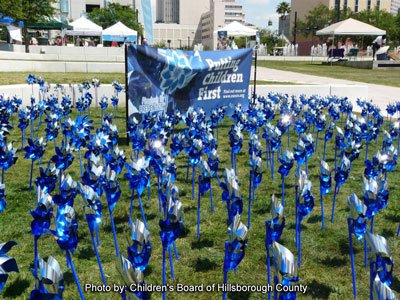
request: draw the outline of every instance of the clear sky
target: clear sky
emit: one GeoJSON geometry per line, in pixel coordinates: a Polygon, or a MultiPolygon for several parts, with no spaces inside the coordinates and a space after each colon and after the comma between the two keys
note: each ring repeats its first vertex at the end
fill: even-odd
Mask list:
{"type": "MultiPolygon", "coordinates": [[[[284,0],[236,0],[243,5],[246,16],[246,22],[254,24],[261,28],[265,28],[268,24],[268,20],[271,20],[273,23],[273,27],[278,28],[278,16],[275,11],[278,4],[284,0]]],[[[151,0],[152,4],[153,16],[155,17],[155,11],[156,0],[151,0]]],[[[289,3],[292,2],[289,0],[285,0],[289,3]]],[[[190,1],[196,1],[192,0],[190,1]]]]}
{"type": "MultiPolygon", "coordinates": [[[[278,28],[278,14],[276,13],[276,9],[279,3],[280,3],[284,0],[238,0],[243,6],[246,16],[246,22],[254,24],[261,28],[265,28],[268,24],[268,20],[272,20],[274,28],[278,28]]],[[[286,2],[290,3],[290,0],[286,0],[286,2]]]]}

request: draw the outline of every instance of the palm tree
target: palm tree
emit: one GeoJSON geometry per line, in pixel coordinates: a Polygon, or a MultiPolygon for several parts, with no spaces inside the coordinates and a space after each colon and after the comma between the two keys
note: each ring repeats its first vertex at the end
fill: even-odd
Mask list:
{"type": "Polygon", "coordinates": [[[279,4],[278,5],[276,11],[280,16],[281,21],[282,20],[285,20],[288,14],[289,15],[291,11],[290,3],[284,1],[279,4]]]}

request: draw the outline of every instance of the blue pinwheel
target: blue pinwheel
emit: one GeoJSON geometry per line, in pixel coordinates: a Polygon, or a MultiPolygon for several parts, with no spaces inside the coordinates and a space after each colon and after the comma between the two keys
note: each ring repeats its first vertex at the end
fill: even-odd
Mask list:
{"type": "Polygon", "coordinates": [[[135,161],[131,158],[131,163],[126,163],[126,167],[129,172],[124,175],[129,181],[129,186],[132,192],[131,194],[130,211],[129,217],[131,220],[132,215],[134,200],[134,192],[136,191],[138,198],[139,205],[141,210],[142,218],[147,228],[145,215],[141,199],[141,196],[143,192],[150,184],[149,161],[144,158],[140,158],[135,161]]]}
{"type": "Polygon", "coordinates": [[[290,151],[285,151],[282,156],[283,157],[278,159],[281,163],[280,167],[279,167],[278,171],[281,175],[281,179],[282,183],[281,182],[282,198],[282,206],[285,206],[285,189],[284,180],[289,174],[294,164],[294,156],[292,152],[290,151]]]}
{"type": "MultiPolygon", "coordinates": [[[[284,207],[275,197],[275,195],[272,195],[271,202],[271,220],[266,220],[265,224],[266,228],[266,236],[265,243],[267,256],[266,260],[267,268],[267,280],[268,284],[271,284],[270,258],[270,250],[272,247],[273,243],[279,241],[285,226],[285,218],[283,217],[284,207]]],[[[268,292],[268,299],[272,298],[270,292],[268,292]]]]}
{"type": "Polygon", "coordinates": [[[336,202],[337,195],[339,194],[341,187],[347,181],[349,174],[351,170],[351,163],[349,159],[347,158],[345,154],[344,154],[341,161],[339,166],[335,169],[335,186],[333,200],[332,207],[331,222],[333,223],[334,219],[334,215],[336,202]]]}
{"type": "Polygon", "coordinates": [[[19,122],[18,127],[19,128],[20,128],[22,134],[21,147],[22,148],[24,148],[26,133],[26,128],[28,127],[29,123],[29,112],[25,109],[21,109],[18,115],[19,122]]]}
{"type": "Polygon", "coordinates": [[[73,207],[74,203],[74,200],[77,194],[77,181],[76,183],[68,173],[66,176],[62,173],[59,188],[59,194],[54,195],[53,198],[54,203],[58,205],[59,206],[63,206],[67,205],[73,207]]]}
{"type": "Polygon", "coordinates": [[[39,300],[43,299],[60,300],[63,298],[62,296],[64,289],[64,280],[62,271],[60,266],[55,257],[49,256],[46,263],[41,257],[39,260],[39,271],[37,274],[33,274],[36,280],[35,287],[32,291],[30,295],[30,300],[39,300]]]}
{"type": "Polygon", "coordinates": [[[11,272],[19,272],[17,264],[14,258],[10,257],[6,255],[17,243],[13,241],[7,241],[9,242],[1,243],[0,246],[0,292],[2,291],[5,285],[8,278],[8,273],[11,272]]]}
{"type": "Polygon", "coordinates": [[[102,185],[104,180],[104,168],[101,162],[101,160],[100,156],[97,156],[92,153],[89,157],[88,160],[88,164],[85,164],[85,171],[82,176],[82,180],[85,185],[88,185],[94,189],[96,193],[100,196],[102,195],[103,191],[102,185]]]}
{"type": "Polygon", "coordinates": [[[325,132],[324,143],[323,158],[322,158],[325,162],[326,156],[326,146],[328,141],[332,139],[333,135],[334,125],[334,123],[330,123],[330,124],[326,130],[325,132]]]}
{"type": "Polygon", "coordinates": [[[71,152],[69,145],[64,145],[64,143],[63,142],[61,148],[57,147],[55,149],[56,153],[51,159],[57,169],[60,170],[60,174],[68,168],[72,163],[74,159],[74,155],[71,152]]]}
{"type": "Polygon", "coordinates": [[[45,151],[46,145],[42,137],[39,139],[34,139],[36,140],[28,139],[28,144],[29,145],[24,148],[25,154],[25,158],[27,159],[31,159],[30,180],[29,189],[32,189],[32,183],[33,167],[34,161],[38,160],[36,159],[41,159],[45,151]]]}
{"type": "Polygon", "coordinates": [[[71,268],[75,282],[77,286],[79,294],[81,299],[84,299],[84,295],[76,271],[75,267],[72,260],[70,252],[72,253],[75,251],[78,244],[78,223],[75,217],[75,210],[70,206],[66,205],[64,206],[59,206],[58,209],[56,218],[55,222],[56,226],[55,232],[54,230],[53,233],[57,238],[57,243],[61,249],[65,251],[67,263],[71,268]]]}
{"type": "Polygon", "coordinates": [[[102,221],[102,204],[100,200],[99,196],[92,187],[79,183],[78,187],[84,203],[84,208],[86,220],[89,230],[91,237],[92,245],[94,249],[102,280],[103,284],[106,284],[105,276],[101,262],[100,256],[98,251],[98,247],[100,243],[99,238],[99,226],[102,221]]]}
{"type": "Polygon", "coordinates": [[[235,173],[234,169],[226,169],[226,173],[225,182],[221,182],[219,186],[223,189],[222,196],[222,200],[227,203],[228,221],[229,224],[233,222],[234,217],[238,214],[241,214],[243,210],[243,203],[240,192],[238,180],[235,173]]]}
{"type": "MultiPolygon", "coordinates": [[[[224,275],[223,282],[225,284],[227,284],[227,280],[228,272],[232,270],[236,270],[237,267],[240,263],[244,257],[247,244],[247,234],[248,230],[246,226],[240,222],[240,215],[236,214],[232,222],[228,228],[228,233],[229,239],[225,243],[225,250],[223,270],[224,275]]],[[[226,300],[227,295],[225,290],[221,299],[226,300]]]]}
{"type": "Polygon", "coordinates": [[[128,258],[134,268],[139,270],[143,272],[146,268],[148,264],[151,255],[152,247],[149,239],[150,233],[146,228],[143,222],[136,220],[135,222],[131,222],[131,230],[132,234],[131,237],[132,241],[132,245],[127,247],[128,258]]]}
{"type": "Polygon", "coordinates": [[[230,143],[231,151],[231,157],[232,167],[235,171],[236,173],[236,156],[240,151],[242,147],[243,141],[243,136],[241,131],[241,127],[238,125],[232,125],[231,129],[229,132],[230,143]]]}
{"type": "Polygon", "coordinates": [[[124,257],[125,256],[120,255],[118,264],[117,265],[117,269],[121,276],[126,287],[129,287],[134,285],[137,287],[141,287],[143,288],[138,288],[134,290],[129,289],[125,289],[121,291],[121,295],[123,299],[129,299],[129,295],[134,295],[136,299],[145,300],[149,299],[149,294],[146,292],[144,287],[145,285],[143,278],[144,277],[142,271],[134,268],[129,260],[124,257]],[[126,297],[128,293],[128,298],[126,297]]]}
{"type": "Polygon", "coordinates": [[[104,96],[102,98],[101,96],[100,102],[99,102],[102,114],[101,115],[101,120],[102,118],[103,120],[104,114],[108,106],[108,98],[104,96]]]}
{"type": "Polygon", "coordinates": [[[17,150],[18,149],[13,147],[13,143],[11,141],[10,143],[6,145],[5,143],[1,146],[0,147],[0,168],[2,169],[1,182],[2,183],[4,183],[4,175],[5,171],[15,164],[18,158],[16,155],[17,150]]]}
{"type": "Polygon", "coordinates": [[[55,167],[51,167],[51,169],[49,165],[44,170],[41,166],[40,169],[40,176],[35,179],[35,183],[39,190],[39,187],[43,192],[48,193],[50,194],[55,188],[57,181],[58,172],[60,172],[55,167]]]}
{"type": "Polygon", "coordinates": [[[30,211],[34,221],[31,222],[31,231],[34,238],[34,274],[37,274],[38,266],[38,247],[37,243],[39,238],[44,234],[49,232],[50,227],[51,223],[51,219],[53,218],[53,206],[54,204],[51,196],[45,192],[43,192],[39,187],[37,195],[38,200],[36,209],[30,211]]]}
{"type": "MultiPolygon", "coordinates": [[[[170,196],[167,209],[164,218],[159,221],[160,232],[160,236],[163,248],[162,255],[162,283],[165,287],[166,283],[166,253],[167,249],[170,259],[170,263],[172,260],[171,247],[174,243],[177,238],[181,235],[181,231],[183,227],[182,217],[183,215],[183,210],[181,202],[177,200],[174,201],[170,196]]],[[[167,299],[165,290],[163,293],[163,300],[167,299]]],[[[172,277],[174,272],[171,272],[172,277]]],[[[171,266],[171,270],[173,270],[172,265],[171,266]]]]}
{"type": "MultiPolygon", "coordinates": [[[[294,283],[299,281],[298,273],[298,269],[295,262],[295,258],[291,251],[280,244],[276,242],[273,242],[272,251],[273,249],[273,257],[275,269],[274,282],[275,285],[280,284],[283,286],[291,286],[292,281],[294,283]]],[[[291,292],[289,288],[285,288],[280,291],[278,299],[278,293],[277,289],[274,289],[274,299],[287,300],[296,300],[296,292],[292,291],[291,292]]]]}
{"type": "Polygon", "coordinates": [[[352,239],[352,234],[354,234],[358,241],[366,238],[365,235],[367,230],[367,226],[366,221],[367,221],[366,214],[367,208],[363,202],[359,199],[355,193],[352,193],[348,198],[348,202],[350,209],[350,215],[347,220],[348,226],[349,243],[350,251],[350,256],[352,272],[353,295],[355,300],[357,298],[356,277],[355,269],[354,252],[353,244],[352,239]]]}

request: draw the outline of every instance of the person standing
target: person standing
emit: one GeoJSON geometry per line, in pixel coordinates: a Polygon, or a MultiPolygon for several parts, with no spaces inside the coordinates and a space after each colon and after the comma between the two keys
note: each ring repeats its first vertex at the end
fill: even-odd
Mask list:
{"type": "Polygon", "coordinates": [[[382,35],[384,36],[378,36],[373,42],[373,60],[375,60],[375,56],[378,49],[383,46],[386,45],[386,35],[382,35]]]}

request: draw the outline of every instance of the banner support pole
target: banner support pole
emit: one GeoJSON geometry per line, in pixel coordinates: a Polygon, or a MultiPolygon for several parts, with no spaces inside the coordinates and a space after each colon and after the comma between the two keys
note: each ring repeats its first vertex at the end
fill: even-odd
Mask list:
{"type": "Polygon", "coordinates": [[[128,112],[129,108],[129,96],[128,77],[128,64],[127,60],[128,56],[128,46],[126,43],[124,47],[125,59],[125,93],[126,111],[126,134],[127,144],[129,147],[129,134],[128,130],[129,120],[129,116],[128,112]]]}
{"type": "Polygon", "coordinates": [[[255,50],[255,58],[254,75],[254,81],[253,86],[254,84],[253,93],[253,104],[255,104],[256,96],[257,79],[257,68],[258,52],[258,45],[256,45],[255,50]]]}

